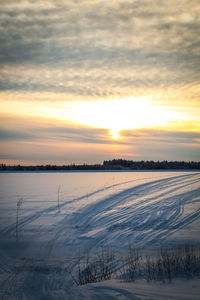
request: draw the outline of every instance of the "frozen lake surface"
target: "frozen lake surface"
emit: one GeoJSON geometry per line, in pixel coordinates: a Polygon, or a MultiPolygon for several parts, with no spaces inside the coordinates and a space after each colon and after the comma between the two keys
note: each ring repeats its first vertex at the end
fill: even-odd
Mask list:
{"type": "MultiPolygon", "coordinates": [[[[174,245],[188,243],[199,245],[200,239],[200,172],[164,171],[166,172],[114,172],[28,173],[0,173],[1,186],[0,203],[0,233],[1,269],[0,278],[2,295],[7,299],[13,299],[14,295],[19,295],[15,298],[20,300],[22,296],[28,299],[41,299],[34,296],[34,279],[40,293],[49,284],[55,284],[54,290],[62,289],[63,268],[56,280],[48,274],[43,279],[44,286],[40,286],[39,275],[32,280],[33,274],[25,268],[23,272],[16,271],[16,267],[32,262],[54,265],[56,269],[70,264],[71,268],[76,265],[79,253],[94,253],[103,247],[111,247],[119,251],[125,251],[130,243],[140,249],[151,250],[162,245],[174,245]],[[17,202],[22,198],[22,203],[18,211],[18,241],[16,241],[16,226],[17,202]]],[[[66,278],[65,283],[65,289],[70,280],[66,278]]],[[[62,299],[60,293],[58,299],[62,299]]],[[[56,295],[51,299],[56,299],[56,295]]]]}

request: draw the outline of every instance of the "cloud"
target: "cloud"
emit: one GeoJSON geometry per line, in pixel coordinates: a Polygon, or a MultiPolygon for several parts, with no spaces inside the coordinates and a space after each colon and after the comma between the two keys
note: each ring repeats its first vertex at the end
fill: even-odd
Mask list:
{"type": "Polygon", "coordinates": [[[0,54],[1,74],[0,89],[6,91],[49,91],[57,93],[65,93],[67,97],[114,97],[118,98],[134,94],[136,89],[143,89],[148,93],[150,88],[162,89],[164,94],[168,88],[180,89],[185,91],[189,88],[196,91],[199,84],[200,56],[200,40],[199,35],[200,21],[197,2],[187,0],[183,2],[170,0],[166,2],[144,0],[140,1],[111,1],[107,2],[99,0],[95,1],[54,1],[1,1],[0,10],[1,14],[0,33],[0,54]],[[42,73],[43,69],[49,74],[46,78],[42,73]]]}
{"type": "Polygon", "coordinates": [[[121,133],[124,137],[126,141],[128,147],[121,156],[126,159],[130,159],[137,160],[141,159],[146,160],[179,160],[177,161],[183,160],[187,161],[191,160],[198,161],[199,159],[199,153],[200,149],[199,145],[200,141],[200,132],[186,132],[159,130],[133,130],[135,131],[128,130],[121,133]]]}
{"type": "Polygon", "coordinates": [[[59,122],[55,120],[39,118],[18,117],[13,115],[1,115],[0,149],[0,156],[2,161],[8,161],[13,160],[18,163],[25,164],[23,163],[34,164],[40,163],[44,164],[49,163],[64,164],[74,162],[81,163],[85,162],[92,163],[100,162],[107,158],[115,155],[115,148],[119,149],[121,147],[114,141],[110,140],[109,135],[107,130],[98,129],[78,126],[65,122],[59,122]]]}
{"type": "Polygon", "coordinates": [[[55,161],[89,161],[98,161],[121,156],[142,159],[198,159],[199,135],[190,131],[198,129],[198,118],[200,75],[200,26],[199,3],[195,0],[170,0],[166,1],[154,0],[113,0],[109,1],[99,0],[62,0],[58,1],[48,0],[0,0],[0,104],[7,113],[21,113],[21,117],[8,116],[2,118],[1,130],[2,158],[22,159],[42,161],[46,157],[55,161]],[[153,130],[121,131],[123,138],[117,141],[111,141],[107,130],[92,128],[41,118],[32,118],[22,117],[23,110],[29,115],[39,112],[44,112],[66,102],[89,101],[107,99],[127,98],[134,99],[144,97],[154,105],[167,106],[169,110],[182,113],[185,119],[176,121],[171,131],[153,130]]]}
{"type": "Polygon", "coordinates": [[[47,142],[56,143],[63,143],[67,144],[71,143],[100,144],[110,144],[113,142],[109,138],[108,130],[81,126],[76,125],[65,122],[60,123],[53,120],[44,120],[40,118],[25,118],[15,117],[11,115],[9,116],[1,115],[1,120],[0,141],[27,141],[35,143],[47,142]]]}
{"type": "Polygon", "coordinates": [[[174,131],[150,129],[143,129],[139,130],[132,130],[122,131],[122,134],[129,144],[136,143],[139,141],[143,143],[147,143],[149,144],[154,143],[158,145],[161,144],[170,144],[179,145],[183,144],[194,145],[198,146],[200,141],[200,133],[198,132],[192,132],[174,131]]]}
{"type": "Polygon", "coordinates": [[[196,132],[184,132],[160,130],[125,130],[120,132],[122,139],[118,140],[112,140],[107,130],[78,126],[65,122],[59,122],[48,119],[32,118],[21,118],[11,115],[1,115],[1,130],[0,138],[1,148],[0,157],[4,160],[22,160],[24,164],[27,161],[32,161],[36,163],[50,163],[85,162],[101,162],[106,159],[116,158],[135,159],[146,159],[161,160],[165,159],[172,160],[199,160],[199,151],[200,133],[196,132]]]}
{"type": "Polygon", "coordinates": [[[4,130],[6,129],[2,130],[0,128],[0,140],[5,140],[3,141],[8,140],[14,141],[21,140],[34,140],[36,138],[33,134],[29,134],[25,132],[20,132],[13,130],[4,130]]]}

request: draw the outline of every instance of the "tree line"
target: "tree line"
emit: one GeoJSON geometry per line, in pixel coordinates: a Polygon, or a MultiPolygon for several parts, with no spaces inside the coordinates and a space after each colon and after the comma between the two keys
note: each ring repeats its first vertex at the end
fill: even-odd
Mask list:
{"type": "Polygon", "coordinates": [[[142,161],[137,161],[121,159],[115,159],[111,160],[106,160],[101,164],[80,164],[60,165],[62,166],[46,164],[48,165],[27,166],[19,165],[12,165],[0,164],[0,171],[57,171],[90,170],[174,170],[179,169],[177,170],[184,169],[200,169],[200,161],[196,162],[192,161],[166,161],[168,160],[160,161],[154,161],[152,160],[148,161],[140,160],[142,161]]]}

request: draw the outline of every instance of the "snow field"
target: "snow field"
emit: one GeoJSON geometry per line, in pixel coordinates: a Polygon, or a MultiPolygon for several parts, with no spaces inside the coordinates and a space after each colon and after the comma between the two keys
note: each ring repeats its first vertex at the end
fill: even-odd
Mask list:
{"type": "MultiPolygon", "coordinates": [[[[1,292],[3,299],[43,299],[44,295],[50,299],[76,299],[76,292],[70,272],[74,274],[77,270],[78,258],[89,253],[91,257],[103,248],[115,249],[117,253],[122,253],[128,249],[129,244],[143,251],[153,251],[161,246],[172,245],[179,245],[187,243],[199,245],[200,221],[200,172],[81,172],[79,173],[24,173],[18,174],[12,173],[0,174],[1,180],[0,211],[0,237],[1,269],[0,276],[1,292]],[[16,244],[16,204],[20,197],[24,199],[19,211],[18,228],[19,240],[16,244]],[[58,197],[58,186],[61,186],[58,197]]],[[[84,292],[87,297],[82,295],[82,299],[91,299],[93,292],[96,299],[150,299],[150,294],[138,294],[133,291],[129,284],[120,284],[113,281],[109,287],[109,283],[79,288],[80,293],[84,292]],[[122,286],[123,293],[117,291],[117,284],[122,286]],[[100,291],[103,291],[105,298],[101,298],[100,291]]],[[[173,299],[190,299],[188,298],[179,298],[178,293],[173,299]]],[[[196,290],[193,287],[194,300],[196,290]]],[[[169,299],[167,298],[151,298],[155,299],[169,299]]]]}

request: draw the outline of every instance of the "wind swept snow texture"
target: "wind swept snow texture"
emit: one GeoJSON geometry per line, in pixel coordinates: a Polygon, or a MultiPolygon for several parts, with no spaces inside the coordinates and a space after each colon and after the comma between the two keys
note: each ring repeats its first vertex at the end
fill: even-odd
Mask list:
{"type": "MultiPolygon", "coordinates": [[[[4,299],[44,299],[70,299],[74,292],[72,276],[81,255],[88,253],[91,255],[103,247],[109,247],[122,252],[126,250],[129,244],[146,251],[155,249],[161,245],[174,245],[188,243],[199,244],[200,228],[200,172],[75,172],[71,173],[8,173],[0,174],[1,185],[0,206],[0,296],[4,299]],[[23,204],[20,209],[18,220],[18,239],[16,243],[16,214],[17,202],[19,198],[23,198],[23,204]],[[58,208],[58,186],[59,188],[59,204],[58,208]]],[[[124,294],[124,299],[144,299],[138,297],[132,298],[124,294]]]]}

